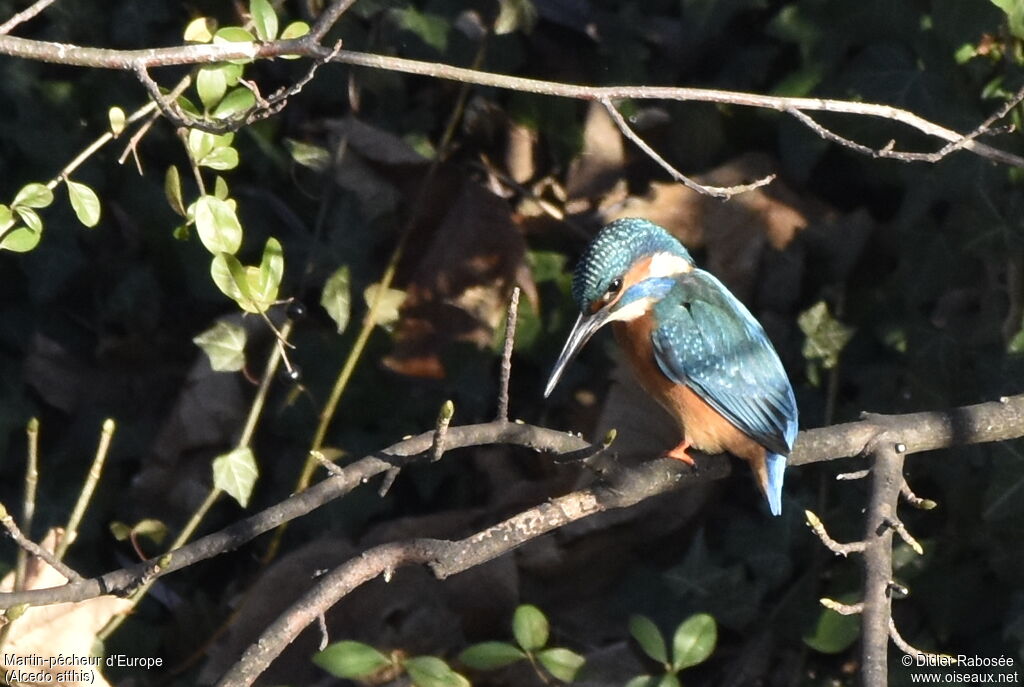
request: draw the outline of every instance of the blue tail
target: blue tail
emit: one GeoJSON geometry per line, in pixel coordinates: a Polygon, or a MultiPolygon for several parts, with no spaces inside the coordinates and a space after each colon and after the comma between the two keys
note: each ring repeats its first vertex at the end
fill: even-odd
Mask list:
{"type": "Polygon", "coordinates": [[[778,454],[768,453],[766,457],[767,479],[766,495],[771,513],[776,516],[780,516],[782,509],[782,492],[786,462],[786,457],[778,454]]]}

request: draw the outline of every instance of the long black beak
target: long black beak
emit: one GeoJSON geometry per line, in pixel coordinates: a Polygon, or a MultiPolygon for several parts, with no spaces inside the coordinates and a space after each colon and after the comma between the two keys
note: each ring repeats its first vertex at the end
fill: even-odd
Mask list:
{"type": "Polygon", "coordinates": [[[594,334],[599,329],[608,321],[609,314],[608,310],[603,309],[590,315],[581,314],[576,321],[562,350],[553,368],[544,392],[544,397],[547,398],[557,384],[564,370],[594,334]]]}

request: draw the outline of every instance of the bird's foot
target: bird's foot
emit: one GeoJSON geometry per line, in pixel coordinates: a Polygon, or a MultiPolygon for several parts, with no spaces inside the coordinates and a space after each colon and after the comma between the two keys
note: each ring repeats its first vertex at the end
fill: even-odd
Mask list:
{"type": "Polygon", "coordinates": [[[690,446],[689,442],[685,441],[666,453],[666,457],[681,461],[687,464],[696,471],[697,467],[693,458],[689,455],[688,450],[690,446]]]}

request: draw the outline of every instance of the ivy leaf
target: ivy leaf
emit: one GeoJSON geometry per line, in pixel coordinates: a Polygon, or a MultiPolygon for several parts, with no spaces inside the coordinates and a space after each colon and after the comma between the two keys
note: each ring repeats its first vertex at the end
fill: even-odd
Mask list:
{"type": "Polygon", "coordinates": [[[513,619],[513,633],[518,644],[527,652],[535,651],[545,646],[548,640],[549,630],[548,620],[540,609],[532,605],[521,605],[516,609],[513,619]]]}
{"type": "Polygon", "coordinates": [[[277,37],[278,27],[278,18],[271,4],[266,0],[251,0],[250,7],[250,12],[257,37],[261,40],[267,42],[272,41],[277,37]]]}
{"type": "Polygon", "coordinates": [[[664,665],[668,664],[667,648],[663,636],[655,623],[645,616],[635,615],[629,619],[629,631],[646,654],[653,659],[664,665]]]}
{"type": "Polygon", "coordinates": [[[233,254],[237,252],[241,244],[243,230],[233,207],[226,201],[211,195],[203,195],[194,204],[192,213],[201,242],[212,253],[222,253],[233,254]]]}
{"type": "Polygon", "coordinates": [[[37,231],[26,227],[18,227],[4,234],[2,240],[0,240],[0,250],[8,250],[14,252],[28,252],[35,248],[41,240],[41,231],[37,231]]]}
{"type": "Polygon", "coordinates": [[[29,183],[20,189],[12,202],[12,206],[17,206],[40,209],[48,207],[52,203],[54,198],[52,190],[43,184],[39,183],[29,183]]]}
{"type": "Polygon", "coordinates": [[[572,682],[585,661],[584,657],[568,649],[557,647],[543,650],[538,653],[538,659],[548,672],[562,682],[572,682]]]}
{"type": "Polygon", "coordinates": [[[193,338],[193,342],[202,349],[209,359],[212,369],[218,372],[232,372],[242,369],[245,364],[245,350],[247,334],[244,328],[238,325],[222,321],[193,338]]]}
{"type": "Polygon", "coordinates": [[[707,614],[695,614],[679,625],[673,638],[673,655],[672,670],[677,671],[699,664],[704,661],[711,655],[717,640],[717,628],[714,618],[707,614]]]}
{"type": "Polygon", "coordinates": [[[840,322],[831,315],[825,302],[821,300],[798,316],[798,325],[807,337],[803,347],[803,354],[806,360],[819,360],[824,368],[829,369],[838,364],[840,353],[854,334],[854,330],[840,322]]]}
{"type": "Polygon", "coordinates": [[[458,659],[460,663],[477,670],[492,670],[501,668],[526,658],[526,654],[516,646],[505,642],[491,641],[476,644],[469,647],[460,653],[458,659]]]}
{"type": "Polygon", "coordinates": [[[183,201],[183,197],[180,176],[177,167],[173,165],[169,167],[165,176],[164,188],[165,196],[172,210],[184,218],[186,215],[186,210],[183,201]]]}
{"type": "Polygon", "coordinates": [[[247,447],[242,447],[217,457],[213,462],[213,481],[215,487],[227,493],[238,501],[243,508],[247,506],[258,475],[258,470],[252,450],[247,447]]]}
{"type": "Polygon", "coordinates": [[[416,657],[408,659],[404,662],[404,666],[414,685],[418,687],[470,687],[469,681],[464,677],[453,670],[441,658],[429,657],[416,657]]]}
{"type": "MultiPolygon", "coordinates": [[[[376,312],[376,323],[389,332],[393,329],[399,318],[399,310],[406,297],[406,292],[397,289],[389,288],[380,295],[381,301],[376,312]]],[[[368,286],[364,291],[364,299],[368,308],[372,306],[380,289],[380,283],[375,283],[368,286]]]]}
{"type": "Polygon", "coordinates": [[[82,183],[66,180],[71,205],[79,221],[86,227],[93,227],[98,223],[101,213],[100,202],[95,192],[88,186],[82,183]]]}
{"type": "Polygon", "coordinates": [[[321,296],[320,302],[337,326],[338,334],[343,334],[350,320],[351,299],[350,272],[348,266],[341,266],[326,280],[321,296]]]}
{"type": "Polygon", "coordinates": [[[346,640],[334,643],[314,655],[312,660],[315,664],[336,677],[350,679],[370,676],[391,663],[390,659],[372,646],[359,642],[346,640]]]}

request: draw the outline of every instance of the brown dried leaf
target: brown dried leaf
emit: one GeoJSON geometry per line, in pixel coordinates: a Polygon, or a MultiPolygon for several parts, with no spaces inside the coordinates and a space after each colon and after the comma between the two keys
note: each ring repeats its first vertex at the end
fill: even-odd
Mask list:
{"type": "MultiPolygon", "coordinates": [[[[0,661],[4,673],[12,669],[52,676],[45,682],[69,685],[109,685],[95,665],[60,665],[48,666],[48,659],[60,656],[84,660],[91,656],[98,631],[114,616],[126,613],[133,607],[129,600],[107,595],[79,602],[55,604],[30,608],[12,624],[0,661]]],[[[66,578],[42,560],[30,556],[26,572],[25,589],[40,589],[61,586],[67,582],[66,578]]],[[[40,544],[52,553],[63,531],[52,528],[40,544]]],[[[0,583],[0,591],[12,591],[14,584],[13,570],[0,583]]]]}
{"type": "Polygon", "coordinates": [[[521,267],[525,257],[525,244],[511,217],[510,210],[505,202],[473,182],[466,182],[410,280],[397,331],[395,350],[383,362],[398,373],[440,379],[446,374],[439,354],[451,341],[469,342],[481,347],[490,345],[495,329],[504,315],[508,297],[518,277],[522,277],[521,267]]]}

